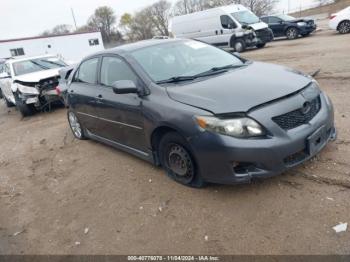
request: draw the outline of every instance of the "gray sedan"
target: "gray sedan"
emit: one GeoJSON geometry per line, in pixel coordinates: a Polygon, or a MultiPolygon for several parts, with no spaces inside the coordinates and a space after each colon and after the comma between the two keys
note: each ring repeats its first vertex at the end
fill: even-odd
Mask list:
{"type": "Polygon", "coordinates": [[[209,45],[197,41],[176,39],[174,40],[151,40],[123,46],[98,53],[85,58],[74,70],[68,83],[68,121],[75,137],[79,139],[90,138],[123,150],[164,168],[168,176],[180,183],[194,187],[204,186],[207,182],[229,184],[250,182],[253,178],[263,178],[277,175],[310,159],[322,150],[330,140],[335,139],[336,135],[332,102],[314,79],[297,71],[277,65],[249,61],[209,45]]]}

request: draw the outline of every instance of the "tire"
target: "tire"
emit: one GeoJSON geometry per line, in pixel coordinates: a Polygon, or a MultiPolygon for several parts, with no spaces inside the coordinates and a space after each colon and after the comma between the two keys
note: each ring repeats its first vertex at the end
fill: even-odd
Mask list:
{"type": "Polygon", "coordinates": [[[160,162],[169,177],[175,181],[183,185],[196,188],[202,188],[206,184],[202,178],[196,164],[188,145],[187,141],[181,136],[175,132],[169,132],[164,135],[159,142],[158,151],[160,162]]]}
{"type": "Polygon", "coordinates": [[[7,107],[10,108],[15,106],[12,102],[8,101],[6,97],[4,95],[4,99],[7,107]]]}
{"type": "Polygon", "coordinates": [[[339,24],[338,28],[338,32],[341,34],[345,34],[350,33],[350,21],[346,20],[347,21],[343,21],[339,24]]]}
{"type": "Polygon", "coordinates": [[[266,45],[266,43],[260,43],[262,44],[258,44],[255,46],[259,49],[264,48],[266,45]]]}
{"type": "Polygon", "coordinates": [[[246,47],[245,41],[241,39],[238,39],[234,41],[232,46],[234,49],[234,51],[240,53],[245,51],[246,47]]]}
{"type": "Polygon", "coordinates": [[[4,98],[3,97],[2,91],[0,87],[0,99],[4,98]]]}
{"type": "Polygon", "coordinates": [[[16,102],[16,106],[17,110],[21,113],[22,117],[26,117],[31,116],[35,113],[35,107],[32,105],[25,104],[19,97],[18,94],[14,94],[16,102]]]}
{"type": "Polygon", "coordinates": [[[79,121],[79,120],[76,115],[72,110],[68,110],[67,113],[67,117],[69,125],[74,136],[76,138],[80,140],[86,140],[87,138],[85,129],[79,121]]]}
{"type": "Polygon", "coordinates": [[[286,35],[287,39],[292,40],[297,39],[299,35],[299,30],[297,28],[293,27],[289,27],[286,31],[286,35]]]}

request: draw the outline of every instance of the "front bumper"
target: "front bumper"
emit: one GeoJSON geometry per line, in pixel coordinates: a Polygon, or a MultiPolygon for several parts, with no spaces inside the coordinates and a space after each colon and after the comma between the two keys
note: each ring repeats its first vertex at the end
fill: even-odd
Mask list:
{"type": "Polygon", "coordinates": [[[275,103],[265,108],[255,110],[254,112],[249,113],[249,116],[257,120],[274,134],[268,139],[237,139],[232,137],[215,134],[206,131],[191,139],[191,145],[194,150],[194,154],[203,179],[208,182],[224,184],[248,183],[255,178],[264,178],[278,175],[293,167],[301,164],[318,154],[329,142],[336,137],[336,131],[334,127],[334,119],[333,106],[328,101],[324,94],[320,93],[322,108],[316,116],[309,123],[288,131],[284,130],[270,119],[273,115],[291,105],[301,98],[295,97],[289,98],[280,103],[275,103]],[[308,139],[316,135],[321,128],[325,131],[317,145],[310,153],[308,146],[308,139]]]}
{"type": "Polygon", "coordinates": [[[299,27],[299,30],[301,35],[305,34],[309,34],[313,32],[317,29],[317,25],[316,24],[312,24],[314,25],[311,25],[299,27]]]}
{"type": "Polygon", "coordinates": [[[274,36],[273,32],[270,28],[266,28],[264,29],[263,29],[255,31],[257,38],[257,44],[264,44],[270,42],[274,40],[274,36]]]}

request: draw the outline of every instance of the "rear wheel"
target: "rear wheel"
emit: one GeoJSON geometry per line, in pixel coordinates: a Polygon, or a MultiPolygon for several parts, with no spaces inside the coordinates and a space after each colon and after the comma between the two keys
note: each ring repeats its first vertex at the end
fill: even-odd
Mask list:
{"type": "Polygon", "coordinates": [[[164,135],[161,139],[159,144],[158,149],[160,160],[162,166],[165,170],[168,176],[177,182],[187,186],[199,188],[205,186],[205,182],[201,177],[198,169],[190,151],[187,141],[181,136],[174,132],[171,132],[164,135]]]}
{"type": "Polygon", "coordinates": [[[344,21],[340,23],[338,27],[338,29],[339,33],[343,34],[350,33],[350,21],[344,21]]]}
{"type": "Polygon", "coordinates": [[[246,44],[245,44],[244,40],[238,39],[236,40],[235,41],[233,45],[233,49],[234,47],[235,52],[240,52],[238,53],[244,52],[246,48],[246,44]]]}
{"type": "Polygon", "coordinates": [[[79,120],[75,114],[72,110],[68,110],[67,115],[69,124],[73,134],[75,137],[76,138],[80,140],[84,140],[87,139],[85,130],[79,121],[79,120]]]}
{"type": "Polygon", "coordinates": [[[2,91],[0,87],[0,99],[4,98],[3,97],[2,91]]]}
{"type": "Polygon", "coordinates": [[[291,27],[287,29],[286,32],[286,37],[290,40],[296,39],[298,37],[299,33],[298,29],[294,27],[291,27]]]}

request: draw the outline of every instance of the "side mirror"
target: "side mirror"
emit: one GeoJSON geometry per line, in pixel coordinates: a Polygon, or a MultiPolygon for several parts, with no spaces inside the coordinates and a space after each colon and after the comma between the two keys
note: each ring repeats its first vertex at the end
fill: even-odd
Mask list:
{"type": "Polygon", "coordinates": [[[10,78],[10,75],[8,73],[4,72],[3,72],[1,73],[0,74],[0,79],[10,78]]]}
{"type": "Polygon", "coordinates": [[[138,90],[135,83],[133,81],[129,80],[119,80],[121,81],[117,81],[112,84],[114,94],[125,94],[134,93],[138,93],[138,90]]]}

